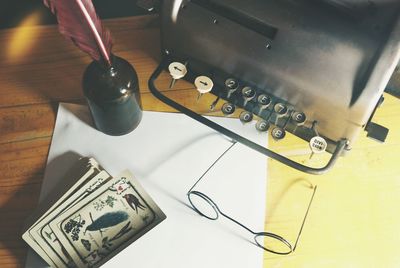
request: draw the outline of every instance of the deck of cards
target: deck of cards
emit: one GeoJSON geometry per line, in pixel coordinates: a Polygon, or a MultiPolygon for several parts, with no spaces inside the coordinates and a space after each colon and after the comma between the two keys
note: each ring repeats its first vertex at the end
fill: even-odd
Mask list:
{"type": "Polygon", "coordinates": [[[63,184],[58,186],[51,196],[39,205],[39,207],[28,221],[22,237],[31,247],[37,253],[52,267],[98,267],[104,263],[165,219],[165,215],[135,179],[131,173],[127,171],[116,177],[112,177],[92,158],[82,158],[63,180],[63,184]]]}

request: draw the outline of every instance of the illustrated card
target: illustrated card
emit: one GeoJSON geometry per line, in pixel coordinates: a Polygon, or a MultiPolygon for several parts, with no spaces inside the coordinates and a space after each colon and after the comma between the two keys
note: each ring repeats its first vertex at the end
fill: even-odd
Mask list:
{"type": "Polygon", "coordinates": [[[113,179],[96,191],[66,211],[56,220],[50,223],[50,226],[61,243],[71,256],[75,264],[79,267],[98,267],[155,226],[167,217],[133,177],[131,173],[125,172],[120,176],[113,179]]]}
{"type": "MultiPolygon", "coordinates": [[[[33,229],[39,225],[51,212],[62,204],[73,195],[76,190],[89,179],[97,173],[102,169],[97,162],[92,158],[81,158],[74,167],[75,168],[71,169],[65,177],[64,180],[74,182],[74,184],[70,187],[67,186],[68,191],[63,194],[55,203],[51,205],[49,200],[47,199],[42,203],[46,203],[44,207],[47,207],[47,212],[41,205],[35,212],[32,216],[27,222],[27,226],[32,225],[24,233],[22,237],[46,262],[52,266],[59,264],[59,260],[52,255],[51,252],[46,252],[39,244],[36,238],[32,235],[33,229]],[[32,224],[32,218],[38,218],[34,224],[32,224]],[[78,180],[74,181],[76,177],[78,180]],[[52,258],[49,257],[50,254],[52,258]]],[[[62,183],[63,188],[66,185],[62,183]]]]}
{"type": "Polygon", "coordinates": [[[49,223],[53,220],[60,214],[80,201],[86,196],[98,188],[109,180],[111,176],[104,170],[92,177],[88,177],[86,181],[69,197],[60,205],[52,211],[39,223],[31,230],[31,235],[52,260],[57,263],[59,267],[74,267],[73,263],[70,257],[51,229],[49,223]]]}

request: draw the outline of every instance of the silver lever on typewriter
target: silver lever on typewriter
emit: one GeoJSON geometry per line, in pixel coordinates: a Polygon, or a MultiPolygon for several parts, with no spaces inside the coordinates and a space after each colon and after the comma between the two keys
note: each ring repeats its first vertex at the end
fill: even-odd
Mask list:
{"type": "Polygon", "coordinates": [[[137,0],[136,2],[137,6],[138,6],[150,12],[154,10],[156,4],[154,0],[137,0]]]}
{"type": "Polygon", "coordinates": [[[212,103],[210,106],[210,111],[214,111],[215,108],[220,99],[220,98],[218,95],[217,97],[212,103]]]}

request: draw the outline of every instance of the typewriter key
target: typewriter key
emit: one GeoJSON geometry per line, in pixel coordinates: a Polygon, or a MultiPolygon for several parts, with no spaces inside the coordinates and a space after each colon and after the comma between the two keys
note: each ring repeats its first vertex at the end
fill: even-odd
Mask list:
{"type": "Polygon", "coordinates": [[[224,103],[221,110],[222,110],[223,114],[226,116],[232,115],[235,111],[235,106],[233,104],[229,103],[224,103]]]}
{"type": "Polygon", "coordinates": [[[256,91],[251,87],[250,87],[247,86],[242,89],[242,95],[245,101],[244,102],[244,106],[246,106],[247,102],[251,100],[255,97],[256,93],[256,91]]]}
{"type": "Polygon", "coordinates": [[[233,78],[229,78],[225,81],[225,85],[227,92],[228,90],[227,97],[228,98],[230,98],[231,94],[237,90],[239,86],[239,82],[235,79],[233,78]]]}
{"type": "Polygon", "coordinates": [[[319,136],[315,136],[310,140],[309,145],[312,152],[310,156],[310,160],[314,154],[319,154],[325,152],[327,147],[327,143],[325,139],[323,137],[319,136]]]}
{"type": "Polygon", "coordinates": [[[287,115],[288,111],[288,109],[286,105],[282,103],[276,103],[274,107],[274,111],[276,114],[275,125],[277,125],[278,121],[278,119],[283,117],[287,115]]]}
{"type": "Polygon", "coordinates": [[[291,117],[293,121],[294,121],[297,126],[299,126],[303,125],[306,121],[306,115],[304,113],[300,112],[294,112],[291,117]]]}
{"type": "Polygon", "coordinates": [[[199,93],[197,100],[199,100],[203,94],[209,93],[212,89],[214,85],[212,80],[209,77],[205,76],[200,76],[196,78],[194,83],[199,93]]]}
{"type": "Polygon", "coordinates": [[[266,120],[262,119],[258,120],[260,121],[257,121],[256,125],[256,129],[261,132],[264,132],[268,130],[269,128],[269,124],[266,120]]]}
{"type": "Polygon", "coordinates": [[[294,127],[293,132],[295,132],[298,126],[302,126],[306,122],[306,118],[307,119],[305,114],[301,112],[294,112],[291,116],[291,118],[295,125],[295,129],[294,127]]]}
{"type": "Polygon", "coordinates": [[[286,131],[283,129],[279,127],[275,127],[271,132],[271,136],[272,136],[274,140],[278,141],[284,139],[285,135],[286,135],[286,131]]]}
{"type": "Polygon", "coordinates": [[[260,107],[260,111],[267,108],[271,103],[271,98],[265,94],[262,94],[258,96],[257,101],[257,102],[260,107]]]}
{"type": "Polygon", "coordinates": [[[170,83],[170,88],[172,88],[175,84],[176,80],[183,78],[187,73],[187,69],[185,65],[181,63],[177,62],[172,62],[169,66],[169,71],[172,78],[171,85],[170,83]]]}
{"type": "Polygon", "coordinates": [[[241,122],[245,124],[246,123],[248,123],[252,121],[253,120],[253,116],[252,113],[251,113],[247,111],[242,111],[239,117],[241,122]]]}

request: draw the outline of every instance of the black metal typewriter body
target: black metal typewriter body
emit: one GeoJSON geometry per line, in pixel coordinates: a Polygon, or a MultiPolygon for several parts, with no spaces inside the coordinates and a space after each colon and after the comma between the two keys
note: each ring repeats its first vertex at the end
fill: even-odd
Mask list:
{"type": "Polygon", "coordinates": [[[242,143],[292,167],[308,173],[321,174],[330,168],[338,157],[349,150],[364,128],[373,139],[384,141],[389,130],[371,121],[374,113],[382,100],[382,95],[400,58],[400,1],[396,0],[210,0],[164,0],[159,3],[163,60],[149,81],[150,89],[155,96],[176,109],[242,143]],[[233,109],[242,109],[260,120],[265,120],[270,126],[292,133],[309,143],[315,136],[322,137],[326,144],[326,151],[333,155],[325,166],[316,168],[305,166],[251,142],[245,138],[224,128],[169,98],[155,86],[156,79],[163,70],[167,70],[171,62],[183,62],[189,71],[183,79],[193,82],[197,76],[206,76],[212,79],[214,85],[210,93],[231,105],[233,109]]]}

